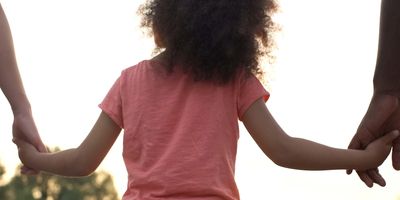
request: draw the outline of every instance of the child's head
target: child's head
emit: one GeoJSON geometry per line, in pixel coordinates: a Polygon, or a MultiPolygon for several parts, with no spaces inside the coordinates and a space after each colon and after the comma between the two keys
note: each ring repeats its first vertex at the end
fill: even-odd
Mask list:
{"type": "Polygon", "coordinates": [[[156,42],[159,47],[165,48],[165,54],[171,63],[168,67],[168,71],[172,71],[175,63],[179,62],[185,72],[192,74],[195,80],[209,80],[224,84],[234,78],[236,72],[243,69],[248,72],[258,74],[261,72],[258,59],[262,56],[266,55],[270,52],[271,40],[271,34],[273,30],[274,24],[271,19],[271,15],[277,9],[274,0],[148,0],[146,4],[139,10],[143,17],[142,25],[151,29],[156,37],[156,42]]]}

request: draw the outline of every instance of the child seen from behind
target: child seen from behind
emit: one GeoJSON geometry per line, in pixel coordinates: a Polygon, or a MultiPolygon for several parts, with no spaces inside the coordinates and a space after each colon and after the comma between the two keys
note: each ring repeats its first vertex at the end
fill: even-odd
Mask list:
{"type": "Polygon", "coordinates": [[[142,25],[152,30],[155,42],[160,49],[160,53],[152,59],[144,60],[134,66],[124,70],[100,105],[102,112],[89,134],[79,147],[55,153],[39,153],[33,146],[20,140],[14,140],[19,148],[19,155],[24,165],[34,169],[64,176],[87,176],[97,168],[123,129],[123,157],[128,173],[128,185],[122,200],[191,199],[214,200],[236,200],[240,198],[234,178],[237,146],[239,135],[238,120],[242,121],[249,132],[263,152],[278,165],[289,168],[308,170],[350,169],[366,170],[380,166],[390,152],[392,140],[398,136],[398,132],[394,131],[370,144],[363,150],[336,149],[307,140],[292,137],[285,133],[273,118],[265,104],[269,95],[258,79],[263,75],[258,60],[263,56],[268,56],[271,49],[271,36],[274,26],[270,16],[277,10],[274,0],[150,0],[139,9],[143,17],[142,25]]]}

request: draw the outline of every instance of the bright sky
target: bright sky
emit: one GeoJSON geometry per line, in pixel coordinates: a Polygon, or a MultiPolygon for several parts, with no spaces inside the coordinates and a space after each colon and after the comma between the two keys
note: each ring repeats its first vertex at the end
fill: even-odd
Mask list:
{"type": "MultiPolygon", "coordinates": [[[[139,28],[139,20],[136,14],[137,6],[144,1],[128,0],[63,0],[59,1],[49,0],[3,0],[1,2],[10,22],[14,37],[17,57],[24,84],[32,105],[35,119],[43,140],[50,146],[58,146],[64,149],[78,146],[86,136],[100,113],[98,105],[123,69],[151,56],[152,48],[152,39],[145,36],[139,28]]],[[[306,0],[300,1],[280,0],[281,12],[275,17],[283,29],[277,37],[276,63],[267,69],[269,82],[267,86],[272,96],[267,104],[274,116],[286,132],[293,136],[302,137],[335,147],[346,148],[368,106],[372,91],[372,80],[377,48],[380,0],[306,0]]],[[[237,163],[237,182],[243,199],[265,199],[273,197],[281,199],[333,200],[337,199],[400,200],[400,174],[392,170],[390,159],[379,168],[389,184],[384,188],[376,187],[369,189],[363,185],[356,175],[347,176],[344,171],[315,172],[292,170],[279,167],[272,163],[258,148],[242,126],[237,163]]],[[[11,142],[12,113],[5,99],[1,94],[0,99],[0,162],[7,165],[8,177],[12,176],[18,161],[16,149],[11,142]]],[[[116,185],[121,195],[126,187],[126,174],[121,155],[122,145],[120,137],[100,167],[114,175],[116,185]]]]}

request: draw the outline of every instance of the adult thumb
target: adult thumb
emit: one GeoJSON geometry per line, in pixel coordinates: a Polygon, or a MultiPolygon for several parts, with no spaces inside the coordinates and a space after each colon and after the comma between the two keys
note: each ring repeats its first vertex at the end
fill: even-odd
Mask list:
{"type": "Polygon", "coordinates": [[[40,138],[39,141],[34,145],[36,149],[40,152],[44,152],[42,153],[48,152],[46,147],[41,140],[40,138]]]}
{"type": "Polygon", "coordinates": [[[398,130],[394,130],[390,132],[382,137],[383,142],[386,144],[391,145],[394,139],[395,140],[400,134],[400,132],[398,130]]]}

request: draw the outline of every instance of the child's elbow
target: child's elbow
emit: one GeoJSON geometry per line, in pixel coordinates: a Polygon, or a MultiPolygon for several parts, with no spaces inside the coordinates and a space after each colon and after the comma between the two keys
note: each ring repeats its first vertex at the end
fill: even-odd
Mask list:
{"type": "Polygon", "coordinates": [[[287,168],[291,168],[292,164],[293,156],[294,155],[292,151],[288,148],[286,144],[277,144],[270,153],[267,154],[267,155],[276,165],[287,168]]]}
{"type": "Polygon", "coordinates": [[[288,167],[289,165],[288,159],[284,152],[277,152],[275,153],[267,156],[272,160],[270,161],[272,161],[277,165],[283,167],[288,167]]]}
{"type": "MultiPolygon", "coordinates": [[[[275,164],[281,167],[290,168],[292,168],[292,165],[290,159],[289,160],[288,156],[282,155],[278,155],[280,156],[276,156],[270,159],[275,163],[275,164]]],[[[283,152],[282,154],[284,154],[283,152]]]]}

